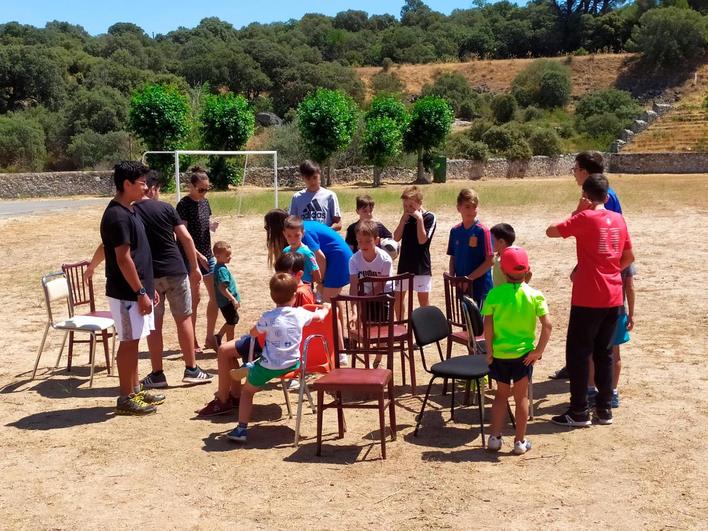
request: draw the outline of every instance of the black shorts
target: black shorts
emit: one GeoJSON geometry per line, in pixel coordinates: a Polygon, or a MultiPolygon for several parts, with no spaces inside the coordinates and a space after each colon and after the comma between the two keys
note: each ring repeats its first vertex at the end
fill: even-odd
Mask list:
{"type": "Polygon", "coordinates": [[[533,371],[533,365],[525,365],[523,362],[527,355],[514,359],[503,359],[493,358],[492,364],[489,367],[489,377],[497,381],[509,385],[512,381],[517,382],[521,380],[525,377],[531,378],[533,371]]]}
{"type": "Polygon", "coordinates": [[[236,325],[239,321],[239,317],[238,313],[236,309],[232,304],[227,304],[229,305],[219,308],[228,325],[236,325]]]}

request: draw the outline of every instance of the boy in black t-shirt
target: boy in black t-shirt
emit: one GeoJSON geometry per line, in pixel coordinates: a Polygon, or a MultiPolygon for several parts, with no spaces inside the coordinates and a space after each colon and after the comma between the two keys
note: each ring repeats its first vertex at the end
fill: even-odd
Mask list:
{"type": "Polygon", "coordinates": [[[117,354],[117,363],[120,386],[120,392],[115,413],[129,415],[144,415],[156,412],[155,406],[164,401],[164,396],[151,394],[140,390],[138,375],[138,344],[140,339],[147,336],[154,327],[153,310],[154,284],[151,252],[143,224],[131,204],[143,197],[146,186],[146,177],[150,169],[138,162],[124,161],[114,167],[116,194],[107,207],[101,220],[100,231],[106,259],[106,293],[120,343],[117,354]]]}
{"type": "MultiPolygon", "coordinates": [[[[365,194],[356,197],[356,211],[359,217],[358,221],[351,224],[347,227],[345,240],[354,254],[358,251],[357,236],[357,228],[362,221],[369,220],[373,220],[373,213],[375,202],[371,196],[365,194]]],[[[380,221],[374,221],[377,226],[378,236],[380,239],[393,238],[391,233],[380,221]]]]}

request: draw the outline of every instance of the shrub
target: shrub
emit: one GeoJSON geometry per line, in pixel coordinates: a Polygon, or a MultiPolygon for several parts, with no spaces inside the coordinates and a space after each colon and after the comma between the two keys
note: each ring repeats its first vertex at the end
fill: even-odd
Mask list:
{"type": "Polygon", "coordinates": [[[616,137],[624,127],[623,122],[619,117],[612,113],[607,112],[591,116],[579,122],[578,127],[579,131],[587,133],[590,137],[597,138],[601,138],[609,136],[616,137]]]}
{"type": "Polygon", "coordinates": [[[461,104],[459,112],[459,117],[463,120],[471,121],[476,118],[478,118],[482,115],[480,98],[477,94],[473,94],[473,96],[468,99],[461,104]]]}
{"type": "Polygon", "coordinates": [[[573,55],[578,56],[585,56],[589,55],[589,52],[584,47],[580,47],[573,52],[573,55]]]}
{"type": "Polygon", "coordinates": [[[499,123],[506,123],[512,120],[517,110],[517,104],[516,100],[512,94],[498,94],[492,99],[491,106],[492,113],[496,122],[499,123]]]}
{"type": "Polygon", "coordinates": [[[381,62],[383,72],[388,72],[393,65],[393,61],[390,57],[387,57],[383,58],[382,63],[381,62]]]}
{"type": "Polygon", "coordinates": [[[564,106],[567,102],[571,92],[571,78],[569,68],[557,61],[546,59],[540,59],[533,62],[516,76],[512,83],[512,93],[521,106],[537,105],[548,108],[564,106]],[[553,94],[543,94],[544,87],[551,90],[553,94]]]}
{"type": "Polygon", "coordinates": [[[478,119],[473,121],[471,127],[466,131],[471,140],[476,141],[481,141],[484,134],[494,125],[491,121],[483,119],[478,119]]]}
{"type": "Polygon", "coordinates": [[[482,142],[472,141],[468,136],[463,133],[457,133],[450,136],[446,144],[445,153],[447,157],[479,161],[484,162],[488,160],[490,154],[488,146],[482,142]]]}
{"type": "Polygon", "coordinates": [[[566,123],[564,123],[559,127],[558,132],[561,138],[567,139],[570,138],[575,134],[575,130],[572,124],[566,123]]]}
{"type": "Polygon", "coordinates": [[[378,73],[373,76],[371,81],[372,85],[372,90],[375,95],[382,94],[399,94],[403,93],[405,87],[404,85],[396,74],[391,72],[384,71],[378,73]]]}
{"type": "Polygon", "coordinates": [[[570,77],[566,72],[554,71],[548,71],[542,75],[540,82],[538,98],[538,102],[541,107],[548,108],[564,107],[570,101],[571,93],[571,81],[570,77]]]}
{"type": "Polygon", "coordinates": [[[102,134],[89,129],[73,136],[68,146],[67,153],[76,167],[80,169],[111,169],[116,161],[130,158],[130,141],[129,134],[124,131],[118,131],[102,134]]]}
{"type": "Polygon", "coordinates": [[[522,120],[525,122],[541,119],[544,113],[538,108],[534,106],[530,106],[523,110],[522,116],[522,120]]]}
{"type": "Polygon", "coordinates": [[[534,155],[557,156],[562,153],[562,143],[560,138],[556,132],[551,129],[546,128],[533,131],[528,138],[528,142],[534,155]]]}
{"type": "Polygon", "coordinates": [[[511,129],[500,126],[491,126],[482,136],[482,140],[490,149],[493,153],[502,153],[509,149],[515,142],[515,137],[511,129]]]}
{"type": "Polygon", "coordinates": [[[615,89],[608,89],[589,94],[580,99],[576,107],[576,125],[577,129],[597,138],[609,135],[617,135],[622,128],[627,126],[635,116],[641,112],[641,106],[629,93],[615,89]]]}
{"type": "Polygon", "coordinates": [[[503,154],[506,158],[512,161],[524,161],[529,160],[532,156],[532,151],[527,141],[523,139],[516,140],[503,154]]]}
{"type": "Polygon", "coordinates": [[[467,80],[462,75],[455,73],[443,73],[435,79],[434,83],[424,85],[422,91],[422,96],[436,96],[446,99],[451,106],[456,116],[458,116],[460,112],[462,104],[474,97],[474,93],[471,88],[467,80]]]}
{"type": "Polygon", "coordinates": [[[43,169],[47,155],[45,145],[45,134],[43,129],[37,121],[11,115],[9,116],[0,116],[0,167],[12,171],[34,171],[43,169]]]}
{"type": "Polygon", "coordinates": [[[179,147],[189,130],[189,106],[186,98],[175,87],[152,84],[147,86],[141,90],[134,93],[130,101],[129,122],[130,129],[144,140],[149,149],[156,149],[171,150],[179,147]]]}

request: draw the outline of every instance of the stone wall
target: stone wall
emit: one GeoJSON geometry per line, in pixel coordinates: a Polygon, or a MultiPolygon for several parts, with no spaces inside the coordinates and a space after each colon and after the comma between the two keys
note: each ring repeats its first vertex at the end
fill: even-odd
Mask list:
{"type": "Polygon", "coordinates": [[[619,153],[610,155],[609,169],[610,173],[660,174],[664,173],[669,174],[674,173],[678,174],[695,173],[708,173],[708,152],[695,152],[693,153],[619,153]]]}
{"type": "Polygon", "coordinates": [[[5,199],[28,197],[50,197],[80,195],[109,196],[114,193],[113,171],[74,171],[72,172],[19,173],[9,174],[0,174],[0,198],[5,199]]]}

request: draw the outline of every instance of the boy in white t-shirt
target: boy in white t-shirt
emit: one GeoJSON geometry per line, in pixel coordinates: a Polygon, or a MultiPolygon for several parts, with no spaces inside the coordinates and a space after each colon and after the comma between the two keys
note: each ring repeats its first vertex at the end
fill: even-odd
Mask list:
{"type": "Polygon", "coordinates": [[[337,196],[334,192],[321,186],[321,173],[319,165],[309,160],[305,160],[298,168],[305,182],[306,188],[294,194],[290,204],[289,213],[305,220],[317,221],[326,225],[337,231],[342,230],[341,214],[337,196]]]}
{"type": "Polygon", "coordinates": [[[300,345],[302,338],[303,327],[314,321],[323,321],[331,309],[328,304],[323,304],[323,308],[312,312],[305,309],[293,307],[298,285],[298,279],[286,273],[276,273],[271,279],[269,284],[271,297],[276,304],[275,308],[264,313],[249,333],[253,338],[262,333],[266,334],[265,346],[258,360],[231,371],[232,378],[239,380],[246,376],[248,382],[242,387],[239,405],[239,424],[226,436],[232,441],[247,442],[247,426],[252,410],[254,394],[262,389],[268,381],[298,368],[300,364],[300,345]]]}

